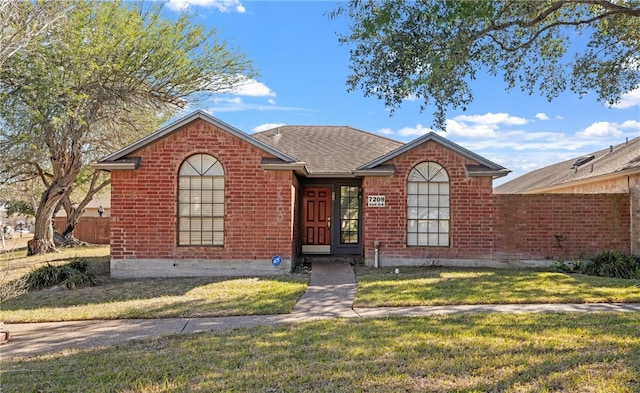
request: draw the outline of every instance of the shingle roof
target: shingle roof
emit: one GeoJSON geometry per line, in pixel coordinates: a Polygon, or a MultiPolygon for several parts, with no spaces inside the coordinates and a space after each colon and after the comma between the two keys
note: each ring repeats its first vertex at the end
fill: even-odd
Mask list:
{"type": "Polygon", "coordinates": [[[629,141],[616,146],[545,167],[528,173],[501,185],[494,190],[495,193],[510,194],[534,192],[563,186],[578,182],[587,182],[591,179],[595,180],[600,177],[618,174],[624,175],[631,171],[640,171],[640,136],[629,141]]]}
{"type": "Polygon", "coordinates": [[[227,132],[269,153],[275,157],[263,157],[261,164],[263,168],[274,170],[292,170],[304,176],[320,177],[387,176],[394,174],[394,165],[386,165],[385,162],[427,141],[434,141],[477,163],[479,165],[467,165],[468,176],[504,176],[508,170],[433,133],[427,134],[407,144],[347,126],[283,126],[250,135],[243,132],[225,123],[202,111],[196,111],[129,145],[92,164],[94,168],[104,170],[137,169],[141,158],[129,156],[138,151],[179,130],[184,126],[198,119],[206,121],[227,132]]]}
{"type": "Polygon", "coordinates": [[[317,175],[324,174],[350,174],[362,165],[388,153],[404,145],[403,143],[353,128],[345,126],[282,126],[274,129],[252,134],[253,137],[292,157],[307,164],[309,172],[317,175]]]}

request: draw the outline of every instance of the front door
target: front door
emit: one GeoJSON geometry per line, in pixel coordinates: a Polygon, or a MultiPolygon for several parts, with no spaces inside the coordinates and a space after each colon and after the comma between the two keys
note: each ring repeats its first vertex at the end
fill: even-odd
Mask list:
{"type": "Polygon", "coordinates": [[[302,252],[313,254],[331,254],[331,217],[332,189],[327,187],[310,187],[303,189],[302,222],[302,252]]]}

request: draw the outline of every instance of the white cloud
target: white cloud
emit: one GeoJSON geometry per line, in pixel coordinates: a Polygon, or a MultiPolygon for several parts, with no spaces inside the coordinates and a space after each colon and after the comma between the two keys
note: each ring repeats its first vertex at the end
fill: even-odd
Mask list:
{"type": "Polygon", "coordinates": [[[454,120],[465,122],[469,122],[479,124],[491,125],[496,127],[501,124],[510,125],[522,125],[527,124],[529,120],[519,117],[511,116],[506,113],[497,113],[495,114],[490,112],[483,115],[461,115],[454,118],[454,120]]]}
{"type": "Polygon", "coordinates": [[[593,123],[582,131],[576,133],[577,136],[583,138],[591,138],[614,137],[618,137],[624,134],[619,130],[619,126],[615,123],[612,123],[605,121],[593,123]]]}
{"type": "Polygon", "coordinates": [[[640,106],[640,86],[622,95],[619,102],[611,106],[614,108],[621,109],[629,108],[635,106],[640,106]]]}
{"type": "Polygon", "coordinates": [[[284,123],[267,123],[256,126],[251,130],[254,132],[259,132],[268,130],[282,126],[287,125],[284,123]]]}
{"type": "Polygon", "coordinates": [[[275,105],[276,103],[274,99],[268,99],[268,103],[272,105],[275,105]]]}
{"type": "Polygon", "coordinates": [[[418,126],[412,127],[405,127],[399,130],[397,133],[402,136],[420,136],[432,131],[432,129],[423,127],[422,123],[417,125],[418,126]]]}
{"type": "Polygon", "coordinates": [[[264,84],[253,79],[249,79],[245,77],[240,77],[241,80],[235,88],[229,91],[225,92],[230,94],[237,95],[259,97],[275,97],[277,94],[264,84]]]}
{"type": "Polygon", "coordinates": [[[234,11],[240,13],[244,13],[246,9],[239,0],[169,0],[167,3],[167,7],[175,11],[183,11],[192,6],[211,7],[218,9],[221,12],[230,12],[234,11]]]}
{"type": "Polygon", "coordinates": [[[213,103],[216,104],[222,103],[235,104],[242,104],[243,102],[242,98],[238,97],[229,98],[219,97],[215,97],[217,98],[213,98],[213,103]]]}
{"type": "MultiPolygon", "coordinates": [[[[460,121],[450,119],[446,121],[446,135],[476,138],[492,138],[496,136],[495,128],[498,127],[493,124],[484,124],[482,123],[470,125],[460,121]]],[[[455,118],[457,119],[461,116],[455,118]]]]}
{"type": "Polygon", "coordinates": [[[635,129],[640,130],[640,121],[633,120],[629,120],[624,122],[620,125],[620,128],[625,129],[635,129]]]}
{"type": "Polygon", "coordinates": [[[385,135],[392,135],[395,133],[389,128],[378,129],[377,133],[385,135]]]}
{"type": "Polygon", "coordinates": [[[542,121],[549,120],[549,119],[548,115],[544,113],[538,113],[534,116],[539,120],[544,120],[542,121]]]}

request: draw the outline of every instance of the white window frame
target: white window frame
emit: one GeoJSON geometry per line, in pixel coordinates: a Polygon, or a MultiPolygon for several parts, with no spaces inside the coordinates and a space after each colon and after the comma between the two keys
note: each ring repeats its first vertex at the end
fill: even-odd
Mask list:
{"type": "Polygon", "coordinates": [[[416,165],[410,172],[407,181],[407,246],[450,247],[450,187],[449,176],[445,168],[436,162],[427,161],[416,165]]]}
{"type": "Polygon", "coordinates": [[[206,154],[194,154],[186,159],[181,165],[178,174],[178,205],[177,240],[178,246],[224,246],[224,170],[221,163],[213,156],[206,154]]]}

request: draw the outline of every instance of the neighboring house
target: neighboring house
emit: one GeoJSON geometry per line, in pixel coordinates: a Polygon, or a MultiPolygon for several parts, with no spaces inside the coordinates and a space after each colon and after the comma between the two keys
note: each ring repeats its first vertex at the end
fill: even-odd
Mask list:
{"type": "MultiPolygon", "coordinates": [[[[82,217],[100,217],[99,211],[101,207],[103,212],[102,217],[109,217],[111,209],[111,200],[110,191],[103,192],[98,196],[96,196],[86,205],[82,214],[82,217]]],[[[66,217],[66,211],[62,208],[56,213],[56,217],[66,217]]]]}
{"type": "Polygon", "coordinates": [[[530,172],[495,188],[494,193],[499,194],[597,194],[604,193],[629,195],[631,206],[630,220],[632,244],[631,253],[640,253],[640,136],[621,144],[555,164],[530,172]]]}
{"type": "MultiPolygon", "coordinates": [[[[118,277],[285,274],[307,255],[342,256],[364,261],[368,265],[416,265],[447,262],[465,265],[490,265],[491,261],[541,259],[554,253],[552,228],[529,236],[530,247],[516,253],[509,247],[519,246],[503,233],[518,233],[509,227],[509,217],[496,210],[491,181],[510,171],[432,132],[406,144],[348,127],[287,126],[249,135],[203,112],[198,111],[94,163],[95,168],[111,171],[111,274],[118,277]]],[[[592,224],[593,230],[602,230],[612,220],[626,219],[629,201],[623,198],[611,205],[611,200],[595,198],[591,203],[578,205],[590,210],[612,205],[592,224]]],[[[564,248],[568,252],[578,248],[592,252],[600,247],[628,248],[628,230],[623,227],[617,232],[586,245],[585,236],[571,233],[574,248],[564,248]]],[[[561,199],[550,202],[552,206],[565,203],[561,199]]]]}

